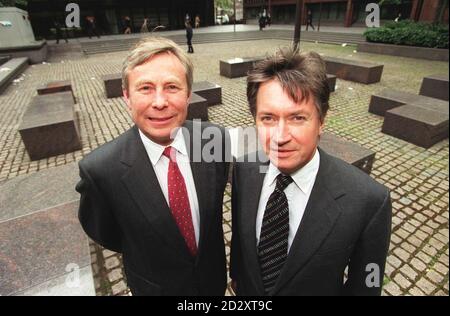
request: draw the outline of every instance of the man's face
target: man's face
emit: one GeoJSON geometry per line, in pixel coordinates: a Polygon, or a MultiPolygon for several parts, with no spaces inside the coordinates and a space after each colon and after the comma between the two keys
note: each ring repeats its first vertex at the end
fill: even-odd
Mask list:
{"type": "Polygon", "coordinates": [[[314,155],[319,139],[319,135],[322,133],[323,125],[320,120],[318,111],[315,105],[312,97],[299,103],[295,103],[283,89],[277,80],[272,80],[261,84],[257,95],[256,120],[256,124],[260,140],[266,154],[274,165],[282,172],[286,174],[290,174],[301,168],[309,162],[314,155]]]}
{"type": "Polygon", "coordinates": [[[128,79],[128,91],[123,91],[125,100],[131,113],[133,121],[144,134],[153,141],[164,146],[169,145],[172,141],[170,136],[172,131],[176,128],[181,126],[185,122],[189,100],[189,96],[185,69],[177,57],[170,53],[162,53],[154,56],[144,63],[136,67],[129,72],[128,79]]]}

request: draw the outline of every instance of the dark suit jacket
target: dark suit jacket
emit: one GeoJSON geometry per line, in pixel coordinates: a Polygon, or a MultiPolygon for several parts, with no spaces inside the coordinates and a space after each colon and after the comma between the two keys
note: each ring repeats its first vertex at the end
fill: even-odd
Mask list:
{"type": "MultiPolygon", "coordinates": [[[[188,134],[183,132],[191,161],[191,166],[198,198],[200,217],[200,234],[197,258],[192,258],[167,204],[148,156],[138,133],[138,128],[135,126],[116,139],[98,148],[81,160],[79,164],[81,181],[77,184],[76,189],[81,195],[79,213],[80,223],[89,237],[104,247],[123,254],[124,266],[129,287],[134,295],[224,295],[226,284],[226,264],[222,223],[223,195],[227,180],[229,164],[223,159],[219,162],[192,162],[192,142],[188,134]]],[[[200,141],[202,129],[213,124],[202,123],[200,128],[193,128],[193,122],[187,121],[184,126],[200,141]]],[[[229,139],[226,132],[221,128],[222,147],[229,139]]],[[[205,138],[202,142],[202,148],[210,140],[205,138]]],[[[225,154],[224,147],[221,154],[225,154]]]]}
{"type": "MultiPolygon", "coordinates": [[[[366,266],[371,263],[376,263],[380,269],[378,281],[382,284],[386,257],[389,245],[391,221],[391,205],[389,191],[358,169],[320,150],[320,166],[304,215],[277,283],[270,295],[380,295],[381,287],[367,287],[365,282],[367,276],[370,282],[375,280],[370,273],[376,270],[369,269],[366,273],[366,266]],[[344,283],[344,270],[348,264],[348,280],[344,283]]],[[[237,281],[237,295],[264,295],[264,291],[257,254],[256,233],[256,215],[265,174],[259,172],[260,163],[241,162],[234,165],[232,200],[232,227],[231,278],[237,281]]]]}

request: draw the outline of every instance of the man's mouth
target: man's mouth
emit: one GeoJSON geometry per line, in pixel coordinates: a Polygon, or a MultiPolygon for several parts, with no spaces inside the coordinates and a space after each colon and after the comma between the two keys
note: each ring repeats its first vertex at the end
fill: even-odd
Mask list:
{"type": "Polygon", "coordinates": [[[295,150],[282,149],[278,148],[276,149],[272,149],[270,150],[272,154],[274,154],[280,158],[282,158],[290,156],[294,151],[295,150]]]}
{"type": "Polygon", "coordinates": [[[148,117],[149,120],[156,123],[164,123],[169,121],[175,116],[167,116],[165,117],[148,117]]]}

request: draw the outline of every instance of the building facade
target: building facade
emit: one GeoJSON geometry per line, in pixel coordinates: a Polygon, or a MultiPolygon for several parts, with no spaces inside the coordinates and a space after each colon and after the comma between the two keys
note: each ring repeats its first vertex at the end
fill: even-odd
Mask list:
{"type": "MultiPolygon", "coordinates": [[[[303,23],[306,23],[306,14],[307,10],[311,10],[314,23],[317,24],[320,18],[320,23],[324,25],[337,25],[349,27],[353,25],[360,26],[365,25],[365,20],[368,13],[365,10],[367,3],[378,3],[380,0],[303,0],[303,6],[302,11],[303,23]]],[[[448,0],[401,0],[401,5],[386,4],[380,7],[380,18],[382,21],[392,21],[401,13],[402,18],[425,22],[440,22],[448,25],[448,0]]],[[[266,12],[270,14],[272,19],[272,23],[279,24],[293,24],[295,21],[296,6],[297,0],[244,0],[244,6],[245,18],[248,20],[257,19],[260,13],[266,12]]]]}
{"type": "Polygon", "coordinates": [[[85,36],[85,30],[86,26],[85,19],[88,16],[95,16],[96,26],[102,34],[119,34],[123,32],[125,23],[123,19],[127,16],[130,17],[133,32],[139,32],[145,17],[149,18],[150,30],[159,25],[163,25],[166,30],[179,29],[184,28],[184,22],[187,13],[192,21],[197,13],[200,17],[202,26],[214,25],[214,0],[129,0],[125,1],[115,0],[79,0],[75,1],[67,0],[63,1],[59,0],[29,0],[27,9],[35,35],[39,38],[51,38],[52,34],[51,29],[56,19],[63,24],[66,16],[69,12],[65,12],[66,5],[69,3],[75,3],[79,5],[80,9],[81,30],[75,35],[80,36],[85,36]]]}

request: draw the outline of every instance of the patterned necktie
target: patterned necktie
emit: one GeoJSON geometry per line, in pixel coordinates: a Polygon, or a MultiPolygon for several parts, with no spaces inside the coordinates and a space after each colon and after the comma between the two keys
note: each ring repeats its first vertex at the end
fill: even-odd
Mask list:
{"type": "Polygon", "coordinates": [[[265,209],[261,230],[260,239],[258,247],[258,253],[263,282],[266,294],[270,293],[274,286],[280,274],[282,268],[286,260],[288,252],[289,218],[289,211],[288,200],[283,190],[294,180],[289,176],[278,174],[277,179],[276,188],[270,196],[265,209]]]}
{"type": "Polygon", "coordinates": [[[176,223],[181,233],[192,256],[196,256],[197,252],[197,248],[191,210],[184,178],[179,169],[176,159],[176,150],[170,146],[165,148],[163,155],[169,158],[168,179],[168,185],[169,205],[176,223]]]}

